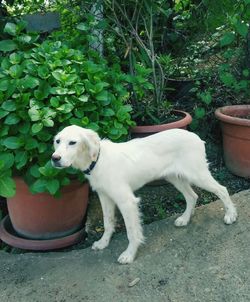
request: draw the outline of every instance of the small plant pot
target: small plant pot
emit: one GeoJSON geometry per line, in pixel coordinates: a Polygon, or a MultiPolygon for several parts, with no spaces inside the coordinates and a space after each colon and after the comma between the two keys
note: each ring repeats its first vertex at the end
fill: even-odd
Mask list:
{"type": "Polygon", "coordinates": [[[158,125],[136,126],[131,129],[131,133],[132,137],[143,137],[163,131],[176,128],[185,129],[187,129],[187,126],[192,122],[192,118],[190,114],[186,112],[178,110],[173,110],[173,112],[176,116],[180,117],[180,119],[174,122],[158,125]]]}
{"type": "Polygon", "coordinates": [[[219,108],[215,111],[215,115],[220,121],[222,130],[223,140],[223,145],[224,157],[225,163],[228,169],[234,174],[243,177],[250,178],[250,105],[235,105],[231,106],[227,106],[219,108]]]}
{"type": "Polygon", "coordinates": [[[82,230],[84,226],[84,220],[87,207],[89,187],[87,183],[83,184],[76,182],[62,189],[62,196],[59,198],[55,198],[47,193],[31,194],[24,180],[20,178],[16,178],[16,195],[12,198],[7,199],[7,203],[11,225],[15,233],[16,243],[12,235],[10,242],[13,246],[29,249],[39,249],[43,250],[63,247],[74,244],[81,239],[80,236],[70,236],[74,234],[82,235],[82,230]],[[19,238],[22,241],[20,246],[19,238]]]}

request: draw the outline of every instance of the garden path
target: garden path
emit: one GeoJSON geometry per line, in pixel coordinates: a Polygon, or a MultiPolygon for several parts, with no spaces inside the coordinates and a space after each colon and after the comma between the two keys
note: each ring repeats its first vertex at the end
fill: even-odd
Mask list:
{"type": "Polygon", "coordinates": [[[117,263],[116,259],[127,245],[127,240],[124,233],[116,235],[111,244],[105,251],[95,252],[89,248],[82,250],[75,250],[68,252],[30,253],[14,255],[0,252],[0,302],[78,302],[82,301],[99,302],[147,301],[154,302],[162,301],[177,302],[223,302],[245,302],[250,301],[250,189],[236,194],[232,197],[238,209],[239,215],[238,222],[230,226],[223,225],[221,203],[215,202],[198,208],[189,226],[185,228],[177,228],[173,226],[174,216],[145,226],[146,244],[140,249],[137,259],[133,264],[124,266],[117,263]]]}

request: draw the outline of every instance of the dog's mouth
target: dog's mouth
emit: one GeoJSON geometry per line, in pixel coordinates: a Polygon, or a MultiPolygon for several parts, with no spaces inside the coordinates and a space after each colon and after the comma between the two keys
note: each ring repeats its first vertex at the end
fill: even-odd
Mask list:
{"type": "Polygon", "coordinates": [[[72,165],[64,165],[60,162],[59,161],[55,161],[52,159],[51,158],[51,163],[54,168],[61,169],[67,168],[71,166],[72,165]]]}

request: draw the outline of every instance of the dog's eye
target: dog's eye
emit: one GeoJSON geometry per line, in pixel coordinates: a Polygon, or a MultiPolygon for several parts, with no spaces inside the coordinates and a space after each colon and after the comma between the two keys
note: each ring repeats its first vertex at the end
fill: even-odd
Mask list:
{"type": "Polygon", "coordinates": [[[71,141],[70,140],[69,145],[75,145],[76,143],[76,141],[71,141]]]}
{"type": "Polygon", "coordinates": [[[57,139],[56,142],[58,145],[60,143],[60,139],[57,139]]]}

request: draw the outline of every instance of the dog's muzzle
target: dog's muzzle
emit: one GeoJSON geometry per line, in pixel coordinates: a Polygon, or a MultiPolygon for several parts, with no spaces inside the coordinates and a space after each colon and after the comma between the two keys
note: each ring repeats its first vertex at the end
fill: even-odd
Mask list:
{"type": "Polygon", "coordinates": [[[52,161],[53,166],[58,167],[62,167],[60,162],[61,158],[61,156],[57,155],[52,155],[51,161],[52,161]]]}

